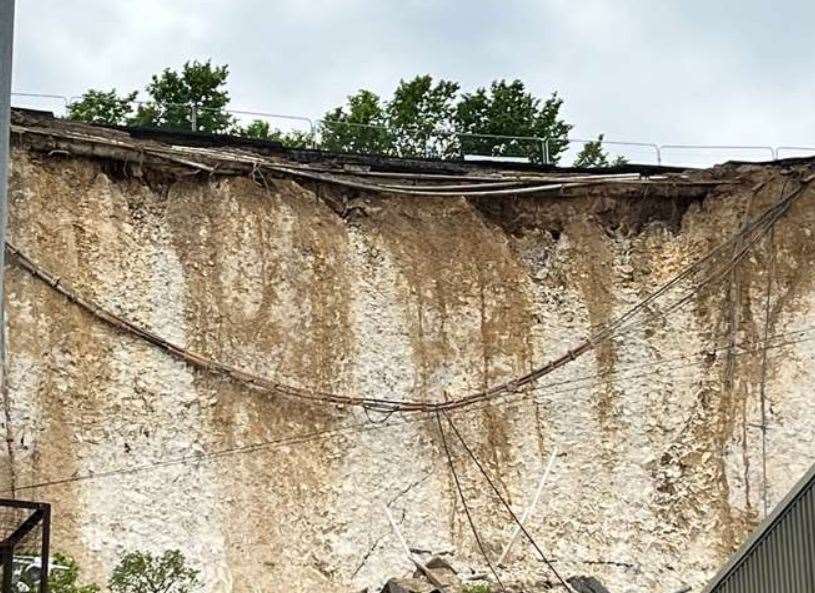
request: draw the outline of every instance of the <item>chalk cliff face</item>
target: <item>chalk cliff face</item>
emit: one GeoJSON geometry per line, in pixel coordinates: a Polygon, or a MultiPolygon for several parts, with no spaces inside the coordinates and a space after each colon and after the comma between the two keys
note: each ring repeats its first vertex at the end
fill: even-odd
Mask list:
{"type": "MultiPolygon", "coordinates": [[[[269,178],[267,187],[242,177],[180,180],[124,177],[103,161],[39,155],[18,147],[14,154],[10,199],[10,238],[16,246],[87,298],[193,351],[301,387],[376,397],[442,399],[504,381],[561,354],[691,264],[780,196],[784,184],[778,171],[732,168],[733,183],[700,200],[615,197],[610,188],[597,188],[579,198],[358,198],[348,216],[340,217],[324,200],[335,188],[269,178]]],[[[7,265],[8,403],[14,461],[4,449],[3,490],[54,503],[54,548],[70,553],[101,583],[123,550],[180,548],[202,572],[209,591],[354,591],[410,569],[382,510],[389,503],[411,547],[453,551],[457,567],[483,567],[448,468],[434,416],[382,417],[269,396],[200,370],[101,322],[8,259],[7,265]],[[184,457],[186,462],[85,479],[92,474],[184,457]],[[195,460],[195,455],[266,442],[276,444],[195,460]],[[26,485],[52,481],[53,485],[23,490],[26,485]]],[[[534,396],[514,397],[460,411],[452,418],[518,513],[529,503],[552,449],[559,451],[540,503],[529,520],[530,530],[564,575],[593,574],[615,592],[668,591],[704,582],[763,515],[761,403],[763,350],[754,344],[728,357],[728,341],[744,344],[763,338],[768,268],[772,277],[765,390],[767,498],[774,505],[815,459],[815,372],[811,320],[815,318],[815,192],[807,192],[776,225],[772,245],[763,240],[725,282],[703,291],[663,319],[657,317],[544,378],[534,396]]],[[[453,435],[447,430],[454,461],[489,553],[501,551],[513,528],[453,435]]],[[[505,578],[540,584],[553,578],[521,540],[506,561],[505,578]]]]}

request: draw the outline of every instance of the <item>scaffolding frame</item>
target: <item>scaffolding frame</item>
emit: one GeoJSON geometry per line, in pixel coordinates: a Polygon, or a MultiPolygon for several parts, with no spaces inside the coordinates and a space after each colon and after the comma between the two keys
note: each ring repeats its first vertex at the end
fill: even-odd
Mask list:
{"type": "Polygon", "coordinates": [[[39,593],[48,593],[50,537],[51,515],[51,505],[47,503],[12,499],[0,499],[0,509],[13,509],[28,515],[12,531],[1,534],[3,538],[0,542],[0,564],[2,568],[2,579],[0,583],[0,593],[16,593],[13,580],[14,568],[14,556],[15,548],[36,529],[40,527],[40,564],[39,593]]]}

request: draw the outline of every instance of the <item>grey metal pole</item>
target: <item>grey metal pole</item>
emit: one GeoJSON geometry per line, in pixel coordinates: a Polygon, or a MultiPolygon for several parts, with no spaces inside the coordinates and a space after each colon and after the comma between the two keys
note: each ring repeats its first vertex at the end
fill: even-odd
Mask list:
{"type": "MultiPolygon", "coordinates": [[[[0,0],[0,68],[0,271],[4,270],[6,229],[7,219],[7,195],[8,173],[10,164],[9,145],[10,103],[13,45],[14,17],[14,0],[0,0]]],[[[4,310],[4,274],[0,272],[0,330],[5,327],[4,310]]],[[[4,331],[0,331],[0,354],[4,357],[5,352],[4,331]]]]}
{"type": "MultiPolygon", "coordinates": [[[[10,167],[9,140],[10,128],[10,112],[14,19],[14,0],[0,0],[0,396],[3,402],[4,419],[7,424],[5,438],[8,442],[11,438],[9,422],[9,403],[6,390],[5,296],[4,287],[6,229],[7,223],[7,196],[8,174],[10,167]]],[[[12,468],[14,462],[10,442],[9,445],[9,463],[12,468]]],[[[11,489],[14,490],[14,481],[12,477],[11,489]]],[[[10,562],[5,566],[6,570],[10,569],[10,562]]]]}
{"type": "MultiPolygon", "coordinates": [[[[9,144],[10,110],[10,102],[13,46],[14,16],[14,0],[0,0],[0,57],[0,363],[5,362],[5,330],[4,283],[5,249],[7,216],[7,195],[8,173],[10,165],[9,144]]],[[[4,384],[0,383],[0,389],[4,384]]]]}

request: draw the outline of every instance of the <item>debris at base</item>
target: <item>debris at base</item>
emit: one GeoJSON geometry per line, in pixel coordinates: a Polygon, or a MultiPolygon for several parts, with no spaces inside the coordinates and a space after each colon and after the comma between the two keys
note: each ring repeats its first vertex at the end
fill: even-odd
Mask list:
{"type": "Polygon", "coordinates": [[[390,578],[382,589],[381,593],[435,593],[440,590],[426,580],[421,578],[390,578]]]}
{"type": "Polygon", "coordinates": [[[610,593],[608,589],[597,579],[595,577],[587,576],[575,576],[567,578],[567,583],[573,588],[576,593],[610,593]]]}
{"type": "MultiPolygon", "coordinates": [[[[429,571],[434,579],[447,591],[458,590],[461,586],[461,581],[456,570],[446,561],[438,556],[434,556],[425,564],[425,568],[429,571]]],[[[423,577],[422,573],[417,569],[413,575],[413,579],[423,577]]]]}
{"type": "Polygon", "coordinates": [[[417,568],[411,578],[391,578],[385,585],[380,593],[460,593],[464,588],[456,570],[446,561],[438,556],[433,556],[427,563],[423,565],[421,570],[417,568]]]}

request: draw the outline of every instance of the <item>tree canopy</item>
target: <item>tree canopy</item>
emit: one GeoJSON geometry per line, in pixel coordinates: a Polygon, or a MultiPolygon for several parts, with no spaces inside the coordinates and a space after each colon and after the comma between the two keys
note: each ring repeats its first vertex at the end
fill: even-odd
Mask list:
{"type": "Polygon", "coordinates": [[[454,127],[455,101],[460,85],[453,81],[440,80],[434,84],[430,74],[416,77],[409,81],[401,80],[395,91],[392,99],[387,102],[385,110],[387,126],[395,136],[395,150],[401,156],[414,156],[439,157],[448,156],[452,140],[451,133],[454,127]]]}
{"type": "MultiPolygon", "coordinates": [[[[112,125],[137,125],[233,134],[278,141],[293,147],[315,147],[330,151],[441,158],[466,155],[520,157],[536,162],[558,163],[568,145],[568,135],[572,127],[561,115],[563,100],[556,92],[543,98],[534,95],[521,80],[496,80],[471,92],[462,92],[459,82],[434,78],[428,74],[400,80],[391,97],[384,99],[370,90],[362,89],[347,97],[347,102],[328,111],[315,129],[283,132],[261,118],[242,124],[227,110],[230,100],[226,87],[229,74],[228,66],[194,60],[186,62],[179,71],[168,68],[153,76],[145,89],[148,98],[143,102],[136,102],[137,91],[119,95],[115,88],[108,91],[91,89],[68,107],[68,117],[75,120],[112,125]]],[[[587,142],[575,161],[575,166],[594,167],[614,166],[627,162],[622,156],[611,160],[603,148],[603,134],[595,141],[587,142]]]]}
{"type": "Polygon", "coordinates": [[[168,68],[152,78],[146,89],[148,100],[143,103],[136,103],[136,91],[119,96],[115,88],[108,92],[90,89],[79,100],[68,106],[68,117],[75,120],[112,125],[134,125],[164,127],[175,129],[192,129],[193,108],[196,115],[196,129],[214,133],[230,131],[235,124],[234,118],[225,110],[230,100],[225,87],[228,76],[228,66],[213,66],[208,59],[206,62],[191,61],[184,64],[180,72],[168,68]]]}
{"type": "Polygon", "coordinates": [[[113,593],[189,593],[198,589],[201,584],[198,571],[187,566],[185,556],[179,550],[167,550],[160,556],[145,552],[138,551],[125,553],[111,573],[107,588],[113,593]]]}
{"type": "Polygon", "coordinates": [[[119,96],[115,88],[107,92],[93,89],[88,90],[79,101],[72,103],[68,106],[68,119],[108,125],[124,125],[127,121],[127,116],[131,113],[133,102],[136,98],[137,90],[123,96],[119,96]]]}
{"type": "Polygon", "coordinates": [[[227,131],[234,123],[234,118],[224,110],[231,99],[224,87],[228,77],[228,65],[212,67],[211,60],[204,62],[192,61],[184,64],[180,73],[168,68],[158,75],[153,75],[146,89],[150,99],[138,108],[134,118],[135,124],[182,129],[190,129],[192,125],[193,109],[195,110],[197,130],[216,133],[227,131]]]}
{"type": "Polygon", "coordinates": [[[510,81],[500,80],[492,83],[489,89],[479,88],[475,92],[463,95],[456,110],[456,129],[466,135],[462,139],[465,153],[469,152],[493,156],[525,156],[539,163],[547,150],[550,164],[558,162],[560,153],[568,146],[565,139],[572,127],[560,118],[559,114],[563,101],[555,92],[544,101],[527,91],[523,82],[519,80],[510,81]],[[535,140],[527,138],[539,138],[548,139],[548,147],[535,140]],[[478,137],[484,135],[492,137],[478,137]]]}
{"type": "Polygon", "coordinates": [[[49,572],[48,583],[48,589],[50,593],[98,593],[100,589],[99,586],[93,583],[85,584],[79,584],[79,578],[80,568],[74,559],[66,555],[56,552],[52,559],[52,566],[56,566],[61,567],[49,572]]]}
{"type": "Polygon", "coordinates": [[[391,99],[383,102],[375,93],[364,90],[348,97],[347,104],[331,110],[324,115],[323,145],[327,149],[341,151],[383,153],[407,156],[443,157],[455,154],[475,154],[489,156],[521,156],[539,162],[543,161],[545,148],[539,138],[549,138],[549,162],[555,163],[566,146],[565,138],[572,127],[560,118],[561,100],[555,92],[545,101],[529,93],[522,81],[494,81],[490,87],[459,95],[460,84],[442,79],[435,82],[429,74],[409,80],[401,80],[391,99]],[[506,136],[522,136],[521,140],[506,136]],[[480,135],[499,136],[485,138],[480,135]]]}
{"type": "Polygon", "coordinates": [[[348,97],[346,106],[339,106],[325,114],[321,127],[321,147],[326,150],[342,152],[387,153],[391,151],[393,141],[390,131],[386,129],[387,123],[385,109],[377,95],[367,90],[362,90],[348,97]]]}
{"type": "Polygon", "coordinates": [[[596,141],[590,141],[586,143],[581,151],[577,156],[574,162],[574,167],[598,168],[623,165],[628,163],[628,160],[621,156],[617,156],[614,160],[609,161],[609,156],[602,146],[604,135],[601,133],[596,141]]]}

